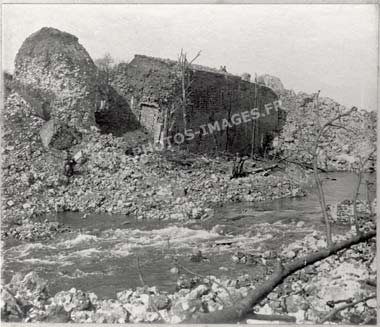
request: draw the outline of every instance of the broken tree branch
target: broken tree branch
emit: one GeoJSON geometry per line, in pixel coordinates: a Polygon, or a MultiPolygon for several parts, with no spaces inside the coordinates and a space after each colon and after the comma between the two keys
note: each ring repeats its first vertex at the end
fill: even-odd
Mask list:
{"type": "Polygon", "coordinates": [[[365,281],[366,284],[372,287],[377,287],[376,279],[373,280],[369,279],[365,281]]]}
{"type": "Polygon", "coordinates": [[[246,316],[252,312],[252,308],[264,299],[279,285],[288,277],[297,271],[326,258],[344,249],[350,248],[352,246],[367,241],[376,236],[376,231],[374,230],[361,235],[357,235],[352,238],[333,245],[331,248],[325,248],[301,258],[294,260],[288,264],[284,265],[279,265],[275,272],[264,282],[256,288],[250,291],[247,297],[235,306],[227,307],[220,311],[208,313],[197,313],[189,320],[182,323],[231,323],[243,320],[246,316]]]}
{"type": "Polygon", "coordinates": [[[201,50],[199,51],[198,51],[197,55],[191,60],[189,64],[191,65],[201,54],[201,50]]]}
{"type": "Polygon", "coordinates": [[[258,173],[272,170],[278,167],[278,164],[275,164],[270,166],[258,168],[252,171],[252,174],[254,174],[258,173]]]}
{"type": "Polygon", "coordinates": [[[376,298],[376,295],[372,295],[356,301],[344,305],[334,309],[328,314],[318,322],[318,324],[322,324],[327,321],[332,319],[337,313],[341,311],[349,308],[354,306],[358,304],[366,301],[370,299],[376,298]]]}
{"type": "Polygon", "coordinates": [[[331,248],[333,244],[331,228],[328,215],[327,212],[326,200],[325,199],[324,192],[321,180],[320,180],[318,172],[318,166],[317,159],[318,161],[318,156],[316,153],[313,158],[313,172],[315,181],[317,186],[318,196],[325,224],[326,234],[326,238],[327,248],[331,248]]]}
{"type": "MultiPolygon", "coordinates": [[[[325,224],[326,232],[326,237],[327,247],[330,248],[333,246],[332,234],[328,214],[327,215],[326,202],[323,187],[318,174],[318,151],[319,143],[321,138],[324,134],[328,127],[332,127],[336,121],[344,117],[351,115],[351,113],[357,109],[356,107],[352,107],[348,112],[341,113],[324,123],[319,130],[315,140],[312,153],[313,161],[313,171],[318,193],[318,196],[325,224]]],[[[319,90],[316,96],[316,103],[315,107],[319,117],[319,104],[318,100],[319,94],[319,90]]],[[[318,118],[318,125],[320,122],[318,118]]]]}
{"type": "Polygon", "coordinates": [[[373,221],[374,224],[376,224],[376,216],[373,212],[372,204],[371,199],[370,190],[370,186],[376,184],[371,182],[370,183],[367,179],[366,181],[367,199],[367,201],[369,205],[370,216],[373,221]]]}

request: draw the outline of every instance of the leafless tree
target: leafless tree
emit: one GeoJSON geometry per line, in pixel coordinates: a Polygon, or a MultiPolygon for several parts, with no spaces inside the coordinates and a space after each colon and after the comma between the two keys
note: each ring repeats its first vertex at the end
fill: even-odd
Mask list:
{"type": "MultiPolygon", "coordinates": [[[[319,148],[322,137],[327,133],[329,129],[334,128],[345,128],[344,126],[337,123],[344,117],[351,115],[351,113],[357,109],[356,107],[352,107],[349,111],[342,113],[337,114],[337,115],[326,122],[322,124],[319,118],[317,121],[318,127],[318,132],[314,141],[314,145],[312,149],[313,167],[313,171],[315,182],[316,183],[318,196],[325,224],[326,232],[326,239],[327,245],[330,249],[333,243],[330,224],[327,209],[326,201],[322,183],[319,176],[318,164],[319,148]]],[[[319,99],[319,95],[320,91],[318,91],[315,96],[315,106],[316,112],[318,119],[320,116],[319,99]]]]}
{"type": "Polygon", "coordinates": [[[114,61],[110,54],[106,53],[103,57],[95,60],[94,62],[98,69],[96,74],[97,84],[99,88],[100,93],[104,95],[100,99],[101,103],[100,108],[101,106],[101,110],[105,104],[104,101],[106,101],[109,96],[110,90],[110,82],[111,72],[113,67],[114,61]]]}
{"type": "MultiPolygon", "coordinates": [[[[252,133],[251,138],[251,154],[250,152],[251,158],[253,158],[254,154],[255,145],[256,139],[255,141],[256,127],[256,120],[252,119],[251,132],[252,133]]],[[[257,73],[255,73],[254,95],[254,108],[258,108],[259,104],[258,93],[258,82],[257,73]]]]}
{"type": "Polygon", "coordinates": [[[166,139],[173,129],[175,122],[175,117],[179,108],[182,112],[183,126],[183,131],[186,131],[188,128],[188,123],[189,119],[188,114],[188,107],[191,103],[190,99],[191,97],[191,88],[193,81],[191,78],[191,74],[190,72],[192,64],[200,57],[201,51],[200,51],[190,60],[187,59],[187,55],[182,48],[177,60],[176,67],[178,80],[180,86],[179,89],[180,91],[177,97],[175,97],[170,105],[164,110],[163,115],[163,139],[166,139]]]}
{"type": "Polygon", "coordinates": [[[320,105],[320,98],[319,100],[320,90],[311,97],[306,98],[303,104],[296,108],[293,108],[293,129],[287,132],[295,141],[289,149],[285,143],[280,142],[286,162],[298,163],[299,158],[303,158],[304,162],[300,164],[301,167],[310,168],[312,169],[323,220],[325,224],[327,247],[331,247],[333,243],[331,232],[331,228],[326,205],[326,200],[320,174],[321,169],[320,164],[323,153],[326,149],[326,144],[330,144],[336,137],[335,130],[348,130],[343,121],[358,109],[354,107],[349,110],[336,106],[328,108],[334,113],[333,117],[330,113],[326,117],[320,105]]]}

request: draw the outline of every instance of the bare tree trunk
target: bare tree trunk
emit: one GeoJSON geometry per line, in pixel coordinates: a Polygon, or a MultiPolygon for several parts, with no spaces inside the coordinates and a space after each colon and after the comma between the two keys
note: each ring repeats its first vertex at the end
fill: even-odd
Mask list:
{"type": "Polygon", "coordinates": [[[332,241],[331,228],[328,215],[327,213],[326,204],[323,188],[322,184],[319,177],[317,160],[318,158],[317,154],[315,154],[313,160],[313,170],[315,182],[317,186],[317,188],[318,196],[321,208],[326,230],[326,237],[327,247],[330,249],[333,243],[332,241]]]}
{"type": "Polygon", "coordinates": [[[186,62],[186,58],[182,58],[183,62],[181,77],[182,95],[182,106],[184,130],[185,132],[187,129],[187,106],[186,87],[185,83],[186,73],[186,66],[185,68],[186,62]]]}
{"type": "Polygon", "coordinates": [[[330,223],[328,217],[325,198],[322,184],[319,178],[318,171],[318,146],[321,138],[326,130],[331,127],[344,128],[344,127],[334,124],[335,121],[339,120],[343,117],[349,116],[357,107],[352,107],[349,111],[339,114],[335,117],[331,119],[321,126],[319,118],[319,103],[318,99],[320,90],[316,95],[316,103],[314,109],[316,110],[318,119],[317,123],[319,127],[319,130],[315,140],[313,149],[312,153],[313,163],[313,168],[314,176],[317,187],[319,201],[321,206],[322,214],[324,219],[326,231],[326,239],[328,249],[333,245],[331,231],[330,223]]]}
{"type": "Polygon", "coordinates": [[[322,183],[319,177],[318,168],[318,145],[320,138],[322,135],[324,130],[321,126],[319,108],[319,95],[320,91],[318,91],[316,95],[316,102],[314,108],[316,112],[317,116],[317,122],[320,129],[316,141],[314,149],[313,158],[313,171],[315,182],[317,187],[318,197],[320,204],[325,225],[327,247],[330,249],[333,243],[332,238],[331,227],[328,214],[327,213],[326,202],[322,183]]]}
{"type": "Polygon", "coordinates": [[[360,228],[358,219],[357,206],[357,202],[360,190],[360,187],[362,179],[362,173],[360,170],[357,175],[358,177],[357,185],[356,186],[354,195],[353,200],[353,217],[356,230],[356,232],[359,236],[360,232],[360,228]]]}
{"type": "MultiPolygon", "coordinates": [[[[358,179],[354,195],[353,201],[353,211],[355,227],[358,234],[360,234],[360,228],[358,219],[357,208],[357,202],[359,195],[360,191],[360,187],[363,175],[363,172],[367,163],[375,152],[377,150],[374,150],[368,154],[364,161],[359,162],[359,167],[357,173],[358,179]]],[[[372,209],[371,204],[369,199],[368,188],[368,183],[367,186],[367,195],[368,203],[370,210],[370,214],[372,217],[372,209]]]]}
{"type": "Polygon", "coordinates": [[[369,206],[370,216],[374,223],[375,225],[376,223],[376,216],[374,214],[372,206],[372,200],[370,196],[370,185],[372,185],[372,183],[367,180],[366,181],[367,197],[367,201],[369,206]]]}
{"type": "Polygon", "coordinates": [[[252,121],[252,129],[251,144],[251,151],[250,155],[252,159],[254,155],[254,151],[255,137],[255,123],[256,122],[252,121]]]}
{"type": "MultiPolygon", "coordinates": [[[[194,61],[200,56],[200,52],[189,62],[186,55],[181,48],[181,52],[178,58],[178,63],[180,72],[181,88],[181,97],[180,95],[181,102],[180,106],[182,110],[183,118],[183,126],[184,134],[188,127],[188,114],[187,109],[190,92],[189,89],[193,81],[186,81],[189,69],[194,61]]],[[[184,138],[184,143],[187,144],[186,138],[184,138]]]]}
{"type": "MultiPolygon", "coordinates": [[[[229,102],[228,107],[227,113],[228,111],[228,118],[229,122],[231,118],[232,102],[232,93],[230,90],[228,93],[229,97],[228,95],[229,102]]],[[[229,127],[227,127],[226,132],[226,136],[225,151],[228,152],[229,146],[229,135],[230,137],[229,131],[230,131],[229,127]]],[[[216,136],[214,132],[213,134],[216,139],[216,136]]]]}
{"type": "MultiPolygon", "coordinates": [[[[255,145],[255,134],[256,130],[255,125],[256,127],[256,122],[253,118],[252,120],[252,127],[251,133],[252,131],[251,140],[251,158],[253,158],[255,145]]],[[[254,108],[257,108],[258,106],[258,101],[257,96],[258,98],[257,85],[257,75],[255,72],[255,76],[254,95],[254,108]]]]}
{"type": "Polygon", "coordinates": [[[165,149],[167,148],[166,139],[167,139],[168,131],[168,123],[169,115],[168,110],[170,109],[166,107],[163,112],[163,127],[162,132],[160,136],[160,143],[162,144],[162,148],[165,149]]]}
{"type": "MultiPolygon", "coordinates": [[[[180,52],[179,60],[181,75],[181,106],[183,118],[183,127],[184,135],[188,127],[187,103],[188,102],[187,95],[186,76],[188,68],[188,64],[186,55],[183,51],[181,48],[181,54],[180,52]]],[[[185,137],[184,142],[186,144],[187,144],[186,139],[185,137]]]]}

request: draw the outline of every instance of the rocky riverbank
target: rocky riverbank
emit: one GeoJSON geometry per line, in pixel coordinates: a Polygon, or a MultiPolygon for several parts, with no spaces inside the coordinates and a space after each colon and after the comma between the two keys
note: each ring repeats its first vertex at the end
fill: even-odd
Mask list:
{"type": "MultiPolygon", "coordinates": [[[[23,276],[16,274],[10,283],[2,288],[2,319],[9,321],[40,322],[72,322],[121,323],[156,322],[163,321],[171,323],[178,323],[189,318],[196,312],[211,312],[223,309],[247,296],[248,292],[261,284],[263,280],[254,280],[247,276],[241,276],[236,279],[218,278],[211,276],[203,277],[190,274],[180,266],[176,268],[172,266],[180,276],[177,283],[177,291],[173,293],[164,292],[154,287],[145,286],[118,292],[113,299],[101,299],[96,294],[73,289],[60,291],[53,296],[49,294],[49,284],[33,272],[23,276]]],[[[298,322],[320,322],[329,312],[343,304],[367,298],[374,294],[376,273],[375,240],[352,247],[313,265],[309,266],[288,278],[279,286],[261,303],[254,308],[255,314],[286,315],[298,322]]],[[[316,251],[325,246],[322,233],[316,231],[289,245],[283,245],[275,259],[271,251],[263,252],[258,260],[274,263],[279,259],[288,262],[295,257],[301,257],[311,251],[316,251]]],[[[345,323],[374,323],[376,315],[376,300],[371,298],[357,305],[341,311],[331,321],[345,323]]],[[[334,241],[338,242],[353,236],[350,232],[343,235],[335,235],[334,241]]],[[[248,323],[256,323],[260,321],[247,320],[248,323]]]]}

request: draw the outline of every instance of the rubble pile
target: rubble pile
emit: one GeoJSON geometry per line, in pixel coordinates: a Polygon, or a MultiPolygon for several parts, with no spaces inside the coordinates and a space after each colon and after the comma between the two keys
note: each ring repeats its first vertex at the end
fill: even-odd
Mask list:
{"type": "MultiPolygon", "coordinates": [[[[275,138],[274,145],[276,153],[280,153],[288,159],[311,165],[312,158],[310,152],[314,145],[313,143],[316,139],[317,121],[320,120],[322,124],[335,117],[340,113],[348,111],[348,109],[331,99],[326,97],[319,97],[318,102],[319,108],[318,112],[313,112],[313,107],[316,102],[312,95],[301,92],[297,93],[291,90],[282,90],[279,95],[282,102],[282,106],[286,111],[286,121],[279,136],[275,138]]],[[[338,126],[344,126],[341,128],[330,128],[324,137],[322,137],[319,146],[318,166],[328,171],[352,171],[359,160],[364,160],[368,154],[370,148],[375,149],[376,141],[375,131],[377,118],[375,112],[371,112],[364,110],[356,110],[349,116],[341,119],[334,124],[338,126]]],[[[366,166],[367,169],[373,165],[370,160],[366,166]]]]}
{"type": "Polygon", "coordinates": [[[13,93],[8,98],[5,104],[5,109],[3,113],[4,125],[3,133],[2,162],[2,198],[3,222],[11,222],[15,223],[20,222],[35,213],[38,213],[38,206],[36,202],[32,202],[30,199],[38,197],[45,187],[43,183],[46,171],[43,168],[46,162],[43,158],[46,153],[42,145],[38,131],[43,124],[43,120],[33,115],[31,107],[17,94],[13,93]]]}
{"type": "MultiPolygon", "coordinates": [[[[3,155],[7,159],[3,161],[3,221],[17,223],[27,222],[48,213],[67,211],[118,213],[135,216],[139,219],[168,219],[183,220],[204,218],[211,214],[214,205],[225,202],[250,201],[250,202],[303,195],[299,183],[280,172],[265,172],[248,174],[244,178],[230,179],[233,162],[222,158],[210,158],[178,152],[146,153],[136,156],[128,154],[128,137],[115,137],[110,134],[101,134],[95,127],[83,134],[81,143],[72,146],[70,151],[77,163],[73,176],[68,180],[63,173],[65,151],[44,147],[38,132],[44,121],[30,114],[30,107],[16,92],[7,98],[5,114],[5,125],[3,155]],[[19,133],[19,126],[25,132],[19,133]]],[[[247,172],[254,172],[256,162],[247,160],[245,167],[247,172]]]]}
{"type": "Polygon", "coordinates": [[[220,310],[247,295],[248,289],[252,287],[247,276],[243,276],[238,281],[227,280],[219,281],[214,277],[204,278],[192,278],[193,283],[180,283],[179,290],[173,294],[162,293],[155,287],[138,287],[134,290],[129,289],[116,293],[116,299],[99,299],[96,294],[83,292],[74,288],[67,291],[61,291],[51,297],[47,295],[48,290],[46,281],[40,279],[36,273],[29,273],[23,278],[17,273],[11,282],[2,289],[3,296],[2,315],[8,321],[14,321],[35,322],[39,321],[50,322],[69,322],[82,323],[86,322],[101,323],[121,323],[130,322],[135,323],[164,321],[170,323],[178,323],[188,318],[196,311],[210,312],[220,310]]]}

